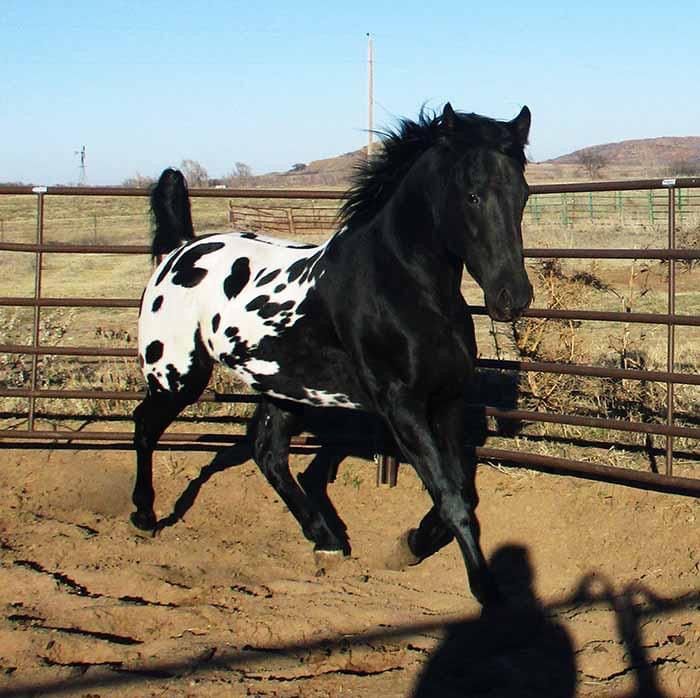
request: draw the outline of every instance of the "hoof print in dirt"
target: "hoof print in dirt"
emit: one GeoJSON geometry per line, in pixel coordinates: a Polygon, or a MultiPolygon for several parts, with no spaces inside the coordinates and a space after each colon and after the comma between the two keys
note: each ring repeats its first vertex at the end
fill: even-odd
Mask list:
{"type": "Polygon", "coordinates": [[[326,572],[333,570],[339,567],[348,557],[343,550],[314,550],[314,558],[317,570],[317,576],[324,576],[326,572]]]}
{"type": "Polygon", "coordinates": [[[414,566],[420,563],[421,559],[414,554],[411,549],[408,542],[409,536],[413,529],[409,529],[399,537],[391,551],[387,555],[384,562],[386,568],[395,571],[399,571],[411,566],[414,566]]]}

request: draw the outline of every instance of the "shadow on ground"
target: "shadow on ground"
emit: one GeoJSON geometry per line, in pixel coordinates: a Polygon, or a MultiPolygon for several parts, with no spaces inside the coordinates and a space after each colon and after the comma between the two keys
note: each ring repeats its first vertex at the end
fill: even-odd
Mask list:
{"type": "Polygon", "coordinates": [[[149,662],[127,668],[102,668],[63,680],[21,684],[0,690],[0,698],[34,695],[50,696],[104,689],[112,689],[131,693],[158,679],[161,686],[197,675],[201,679],[215,672],[230,672],[242,668],[254,658],[256,665],[279,661],[280,657],[301,661],[312,652],[375,646],[383,642],[407,642],[418,633],[442,633],[444,638],[426,660],[411,694],[412,698],[568,698],[576,695],[579,680],[573,643],[561,619],[568,613],[601,607],[614,610],[620,642],[624,645],[627,664],[620,673],[633,675],[635,687],[630,691],[615,698],[671,698],[659,688],[654,664],[649,659],[640,637],[640,627],[651,619],[700,605],[700,591],[673,598],[658,597],[641,585],[632,585],[615,594],[609,581],[597,576],[584,576],[573,595],[542,605],[535,597],[532,587],[533,573],[525,547],[506,544],[492,555],[491,565],[508,598],[508,605],[451,623],[428,622],[374,630],[359,634],[320,638],[312,642],[300,642],[261,647],[246,646],[232,650],[211,650],[179,661],[149,662]]]}

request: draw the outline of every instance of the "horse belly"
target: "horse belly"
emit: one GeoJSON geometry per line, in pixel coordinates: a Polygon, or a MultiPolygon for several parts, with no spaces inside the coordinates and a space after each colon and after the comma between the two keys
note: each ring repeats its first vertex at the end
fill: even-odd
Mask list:
{"type": "Polygon", "coordinates": [[[285,351],[279,351],[278,358],[279,370],[275,375],[262,376],[255,388],[267,394],[288,399],[317,407],[340,407],[348,409],[366,409],[368,404],[363,391],[357,380],[357,371],[343,352],[337,349],[326,346],[323,350],[311,353],[302,345],[290,347],[285,351]]]}

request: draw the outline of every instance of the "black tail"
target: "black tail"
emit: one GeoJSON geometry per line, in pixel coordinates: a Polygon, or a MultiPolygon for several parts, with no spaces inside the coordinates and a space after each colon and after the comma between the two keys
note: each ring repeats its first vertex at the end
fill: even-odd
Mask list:
{"type": "Polygon", "coordinates": [[[188,190],[186,180],[181,172],[171,168],[164,170],[151,193],[151,209],[154,220],[154,232],[151,250],[153,258],[157,258],[168,253],[195,237],[192,221],[188,190]]]}

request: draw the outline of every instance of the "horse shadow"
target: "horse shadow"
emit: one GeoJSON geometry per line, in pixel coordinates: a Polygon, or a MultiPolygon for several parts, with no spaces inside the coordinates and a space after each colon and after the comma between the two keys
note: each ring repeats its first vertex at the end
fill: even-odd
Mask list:
{"type": "MultiPolygon", "coordinates": [[[[398,457],[398,450],[380,420],[371,414],[337,408],[324,408],[304,407],[304,417],[300,422],[304,431],[319,439],[320,444],[306,468],[296,476],[300,486],[324,516],[326,520],[342,539],[347,540],[346,526],[327,494],[328,485],[336,480],[340,466],[345,459],[353,456],[372,461],[379,453],[398,457]]],[[[157,522],[154,535],[182,520],[195,503],[203,487],[218,473],[241,465],[253,459],[252,443],[247,441],[220,449],[209,464],[202,467],[198,475],[190,481],[175,501],[171,512],[157,522]]],[[[291,448],[292,452],[308,453],[308,449],[291,448]]],[[[295,435],[302,433],[300,429],[295,435]]]]}
{"type": "Polygon", "coordinates": [[[172,511],[168,515],[157,521],[153,534],[155,536],[163,529],[174,525],[183,519],[187,513],[193,506],[203,486],[216,474],[223,471],[243,464],[252,458],[252,448],[246,443],[242,443],[220,449],[209,464],[201,468],[199,474],[190,481],[174,503],[172,511]]]}

